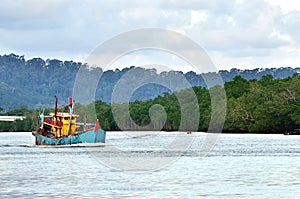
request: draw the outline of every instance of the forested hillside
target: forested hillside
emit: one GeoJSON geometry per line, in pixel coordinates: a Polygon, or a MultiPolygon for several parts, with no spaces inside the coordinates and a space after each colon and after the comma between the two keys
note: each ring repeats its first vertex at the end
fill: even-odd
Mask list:
{"type": "MultiPolygon", "coordinates": [[[[54,59],[50,59],[44,60],[40,58],[34,58],[29,60],[25,60],[24,56],[12,54],[0,56],[0,106],[6,111],[20,107],[25,106],[31,109],[38,109],[45,107],[53,106],[53,96],[57,96],[62,100],[66,100],[72,95],[72,91],[76,75],[80,67],[90,67],[84,64],[71,61],[62,61],[54,59]]],[[[182,82],[173,81],[178,77],[183,75],[188,81],[191,86],[197,86],[206,87],[203,77],[208,77],[212,74],[197,74],[193,72],[184,73],[175,71],[163,72],[158,74],[155,69],[145,69],[133,66],[129,68],[104,71],[100,68],[88,68],[92,74],[96,71],[102,75],[96,93],[96,99],[105,102],[110,102],[112,92],[117,81],[130,70],[135,70],[138,76],[132,78],[132,83],[138,80],[134,78],[151,78],[163,82],[171,83],[173,87],[178,88],[178,90],[182,89],[182,82]]],[[[229,71],[218,71],[225,82],[231,81],[235,77],[239,75],[247,80],[255,79],[259,79],[263,76],[268,74],[272,75],[275,79],[289,77],[296,73],[300,72],[300,68],[280,68],[278,69],[273,68],[269,69],[263,69],[246,70],[232,69],[229,71]]],[[[172,92],[165,87],[155,84],[148,84],[137,90],[132,97],[130,101],[143,101],[154,98],[166,92],[172,92]]]]}

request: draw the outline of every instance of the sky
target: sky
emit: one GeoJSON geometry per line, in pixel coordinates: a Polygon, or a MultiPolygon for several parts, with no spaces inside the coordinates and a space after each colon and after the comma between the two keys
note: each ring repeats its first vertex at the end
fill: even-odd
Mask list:
{"type": "MultiPolygon", "coordinates": [[[[279,67],[300,67],[300,2],[292,0],[187,0],[141,0],[137,1],[127,0],[42,0],[0,0],[0,55],[13,53],[25,56],[26,60],[35,57],[85,62],[90,54],[100,45],[111,38],[129,31],[145,28],[162,28],[180,33],[194,41],[206,52],[218,70],[229,70],[233,68],[245,69],[279,67]]],[[[175,55],[166,52],[151,50],[144,50],[130,53],[121,57],[113,62],[109,68],[122,68],[130,66],[157,65],[168,65],[185,72],[191,69],[186,61],[175,55]]]]}

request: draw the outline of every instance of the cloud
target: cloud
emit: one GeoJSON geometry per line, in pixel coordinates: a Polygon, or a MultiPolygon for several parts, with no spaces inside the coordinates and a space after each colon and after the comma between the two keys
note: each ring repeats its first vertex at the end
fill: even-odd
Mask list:
{"type": "Polygon", "coordinates": [[[16,30],[28,30],[28,31],[32,30],[41,29],[58,28],[64,25],[62,20],[63,14],[69,12],[65,8],[67,7],[68,1],[50,0],[46,0],[42,2],[36,0],[18,1],[14,1],[4,0],[1,1],[0,14],[0,21],[1,29],[16,30]]]}
{"type": "MultiPolygon", "coordinates": [[[[208,52],[212,54],[218,54],[218,63],[224,60],[224,65],[235,62],[242,62],[246,59],[258,57],[264,63],[272,60],[274,55],[281,55],[281,60],[287,60],[287,52],[299,56],[299,30],[300,21],[299,6],[290,11],[277,5],[283,5],[279,0],[274,4],[270,1],[254,0],[250,1],[242,0],[233,1],[207,0],[192,0],[188,1],[170,0],[163,1],[157,0],[143,0],[135,2],[114,0],[108,1],[84,0],[80,1],[64,0],[32,0],[16,1],[2,0],[0,10],[0,53],[19,53],[29,57],[37,57],[42,56],[66,59],[81,59],[88,55],[95,47],[110,38],[124,32],[139,28],[152,27],[166,28],[181,32],[197,42],[208,52]]],[[[146,60],[144,58],[134,60],[146,60]]]]}
{"type": "Polygon", "coordinates": [[[277,18],[280,17],[280,12],[271,8],[269,4],[263,3],[260,1],[246,1],[241,3],[237,3],[231,13],[220,13],[217,15],[211,14],[215,11],[207,10],[209,18],[201,24],[187,30],[195,39],[198,34],[201,41],[202,40],[207,49],[220,50],[230,50],[235,49],[239,51],[244,49],[248,50],[249,48],[258,49],[267,49],[279,47],[288,43],[283,38],[277,37],[277,35],[272,34],[274,30],[277,18]]]}
{"type": "Polygon", "coordinates": [[[282,32],[289,35],[298,45],[300,41],[300,29],[299,31],[300,23],[300,11],[298,11],[294,10],[294,11],[288,13],[283,16],[279,22],[279,26],[281,27],[282,32]]]}

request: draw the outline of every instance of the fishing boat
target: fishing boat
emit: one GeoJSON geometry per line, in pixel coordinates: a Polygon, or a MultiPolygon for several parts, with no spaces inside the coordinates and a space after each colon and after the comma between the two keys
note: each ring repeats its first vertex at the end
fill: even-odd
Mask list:
{"type": "Polygon", "coordinates": [[[105,143],[106,133],[103,129],[100,128],[98,119],[95,124],[87,124],[86,122],[82,123],[77,123],[76,120],[80,115],[73,113],[73,101],[70,97],[70,102],[68,106],[69,108],[69,112],[58,112],[58,98],[56,97],[55,112],[49,114],[45,116],[43,113],[40,116],[40,126],[36,130],[32,132],[32,135],[35,136],[35,145],[68,145],[84,143],[105,143]]]}
{"type": "Polygon", "coordinates": [[[284,135],[300,135],[300,129],[295,129],[292,131],[288,132],[284,132],[284,135]]]}

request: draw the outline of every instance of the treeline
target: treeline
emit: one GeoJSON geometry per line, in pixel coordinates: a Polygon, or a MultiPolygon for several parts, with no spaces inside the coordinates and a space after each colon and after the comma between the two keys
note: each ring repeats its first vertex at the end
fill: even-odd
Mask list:
{"type": "MultiPolygon", "coordinates": [[[[247,80],[238,75],[232,81],[226,82],[224,86],[227,98],[227,107],[218,107],[217,112],[221,112],[226,111],[226,119],[224,125],[223,132],[248,133],[281,133],[300,127],[300,86],[300,77],[297,75],[283,79],[274,79],[271,75],[267,75],[258,80],[247,80]]],[[[97,116],[103,129],[111,131],[123,129],[130,130],[137,130],[137,125],[148,127],[142,130],[151,130],[155,129],[160,130],[173,131],[178,130],[182,117],[182,107],[190,103],[194,93],[196,94],[200,114],[199,121],[194,121],[194,115],[185,113],[185,117],[191,117],[187,121],[199,123],[198,131],[207,131],[211,120],[211,102],[210,94],[218,92],[219,87],[215,87],[208,89],[201,87],[195,87],[170,94],[166,93],[151,100],[130,102],[129,104],[111,104],[98,100],[85,106],[78,104],[75,105],[75,110],[80,116],[79,121],[83,121],[83,117],[86,117],[89,122],[94,122],[97,116]],[[154,121],[150,122],[151,107],[156,107],[157,111],[152,114],[154,121]],[[179,104],[178,97],[179,95],[184,96],[185,102],[179,104]],[[163,110],[166,112],[166,118],[164,118],[163,110]],[[126,114],[128,108],[130,117],[126,114]]],[[[22,115],[26,116],[26,120],[13,122],[0,122],[0,131],[31,131],[37,126],[38,116],[41,110],[29,110],[23,107],[3,114],[18,115],[22,115]]],[[[183,130],[189,130],[189,124],[187,123],[183,130]]],[[[52,111],[47,108],[46,112],[52,111]]]]}

